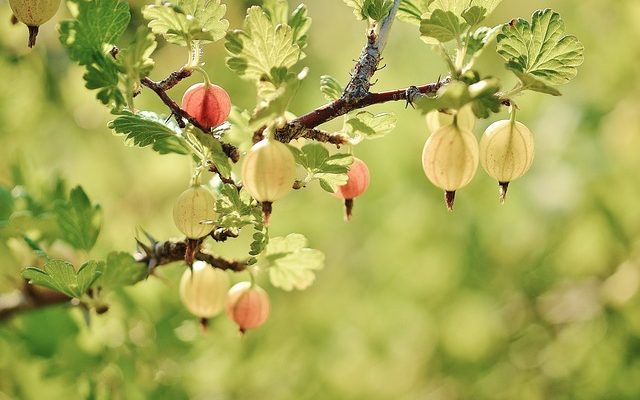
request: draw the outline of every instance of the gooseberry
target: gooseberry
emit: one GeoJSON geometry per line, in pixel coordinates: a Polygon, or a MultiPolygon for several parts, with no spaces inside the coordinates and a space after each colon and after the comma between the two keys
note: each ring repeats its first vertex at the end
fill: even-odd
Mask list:
{"type": "Polygon", "coordinates": [[[32,48],[35,44],[39,29],[40,26],[52,18],[56,13],[60,4],[60,0],[9,0],[10,6],[17,20],[27,25],[29,32],[28,46],[32,48]]]}
{"type": "Polygon", "coordinates": [[[474,135],[469,131],[461,128],[455,124],[440,127],[429,137],[425,144],[422,155],[422,162],[424,171],[428,179],[436,186],[445,191],[445,201],[448,209],[452,211],[456,191],[469,183],[476,173],[479,159],[478,143],[474,135]]]}
{"type": "Polygon", "coordinates": [[[530,130],[520,122],[508,120],[502,120],[494,123],[487,128],[480,141],[480,161],[487,174],[498,181],[500,189],[500,201],[504,202],[508,186],[510,182],[524,175],[530,169],[535,153],[533,136],[530,130]]]}
{"type": "Polygon", "coordinates": [[[213,317],[220,313],[225,307],[226,295],[230,285],[229,279],[226,273],[222,270],[214,268],[203,261],[195,261],[190,269],[186,269],[183,274],[180,283],[180,297],[185,307],[194,315],[203,319],[208,319],[213,317]]]}
{"type": "Polygon", "coordinates": [[[265,217],[265,223],[268,223],[272,203],[282,198],[291,190],[295,177],[295,160],[288,146],[278,141],[267,138],[255,144],[247,154],[242,167],[242,179],[244,188],[257,200],[262,203],[265,217]]]}
{"type": "Polygon", "coordinates": [[[198,83],[190,87],[185,93],[182,100],[182,108],[208,130],[216,127],[222,124],[228,118],[231,108],[231,101],[227,92],[219,86],[214,84],[198,83]]]}
{"type": "Polygon", "coordinates": [[[457,115],[457,125],[461,128],[470,131],[474,129],[476,120],[475,116],[470,105],[466,105],[456,112],[450,113],[442,112],[438,110],[433,110],[426,114],[427,127],[431,133],[437,131],[440,127],[450,125],[453,123],[454,118],[454,114],[457,115]]]}
{"type": "Polygon", "coordinates": [[[244,333],[246,330],[258,327],[265,323],[269,315],[270,309],[270,303],[268,295],[262,288],[255,284],[246,281],[235,284],[229,291],[227,297],[227,312],[230,318],[239,326],[240,332],[244,333]]]}
{"type": "Polygon", "coordinates": [[[370,177],[368,167],[361,159],[354,157],[353,163],[351,165],[347,174],[348,180],[346,184],[338,187],[334,195],[339,198],[345,200],[345,216],[346,220],[350,220],[352,215],[353,205],[353,200],[365,192],[368,187],[370,181],[370,177]]]}
{"type": "Polygon", "coordinates": [[[183,192],[178,198],[173,209],[173,216],[176,227],[189,238],[193,239],[197,239],[205,236],[212,232],[215,227],[211,222],[215,219],[216,215],[215,210],[215,197],[210,191],[200,186],[192,186],[183,192]]]}

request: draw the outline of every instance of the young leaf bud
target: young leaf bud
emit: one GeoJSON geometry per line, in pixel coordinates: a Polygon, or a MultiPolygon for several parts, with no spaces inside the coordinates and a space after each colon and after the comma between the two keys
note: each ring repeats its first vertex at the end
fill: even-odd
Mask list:
{"type": "Polygon", "coordinates": [[[292,188],[295,177],[295,160],[292,153],[286,145],[276,140],[264,139],[254,145],[247,154],[242,167],[242,179],[244,187],[255,199],[263,203],[263,209],[265,216],[265,223],[268,223],[268,219],[271,212],[271,203],[284,197],[292,188]]]}
{"type": "Polygon", "coordinates": [[[180,297],[185,307],[194,315],[200,318],[205,319],[211,318],[217,315],[224,309],[226,300],[226,295],[230,285],[229,279],[226,273],[219,269],[214,268],[202,261],[197,261],[193,263],[192,270],[186,269],[183,274],[180,283],[180,297]]]}
{"type": "Polygon", "coordinates": [[[520,122],[507,120],[502,120],[494,123],[487,128],[480,141],[480,161],[487,174],[498,181],[500,188],[500,202],[504,202],[509,182],[522,176],[529,170],[533,161],[535,151],[534,146],[533,136],[530,130],[520,122]]]}
{"type": "Polygon", "coordinates": [[[259,327],[267,320],[270,310],[270,303],[268,295],[262,288],[254,284],[253,287],[250,282],[239,282],[229,290],[227,298],[227,312],[230,318],[239,326],[240,332],[244,333],[248,329],[259,327]]]}
{"type": "Polygon", "coordinates": [[[366,164],[358,158],[354,158],[353,162],[349,168],[348,175],[348,180],[346,184],[338,187],[337,191],[333,194],[337,197],[345,200],[345,217],[347,221],[351,219],[354,199],[364,193],[368,187],[370,180],[369,170],[366,164]]]}
{"type": "Polygon", "coordinates": [[[173,209],[173,216],[176,227],[190,239],[197,239],[205,236],[212,232],[216,225],[206,222],[215,220],[216,216],[215,209],[215,197],[210,191],[200,186],[193,186],[184,191],[178,198],[173,209]]]}
{"type": "Polygon", "coordinates": [[[470,131],[462,129],[454,124],[440,128],[430,136],[425,144],[422,155],[422,162],[424,171],[428,179],[436,186],[444,190],[447,208],[452,211],[455,191],[467,185],[472,179],[476,172],[479,158],[477,141],[475,137],[470,131]]]}
{"type": "Polygon", "coordinates": [[[220,125],[228,118],[231,108],[231,101],[227,92],[219,86],[213,84],[199,83],[190,87],[185,93],[182,100],[182,108],[208,130],[220,125]]]}
{"type": "Polygon", "coordinates": [[[10,6],[17,20],[27,25],[29,32],[28,46],[33,47],[36,42],[36,38],[39,30],[39,26],[43,24],[52,18],[58,10],[60,4],[60,0],[9,0],[10,6]]]}

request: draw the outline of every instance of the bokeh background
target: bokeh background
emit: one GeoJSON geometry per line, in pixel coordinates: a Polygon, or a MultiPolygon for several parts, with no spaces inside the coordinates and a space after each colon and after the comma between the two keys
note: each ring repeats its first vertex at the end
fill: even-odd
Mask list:
{"type": "MultiPolygon", "coordinates": [[[[422,116],[398,103],[373,108],[399,114],[398,128],[386,138],[360,144],[354,153],[368,163],[372,177],[370,190],[357,201],[354,221],[343,223],[341,203],[315,186],[291,195],[277,204],[270,233],[275,236],[297,231],[309,237],[311,245],[327,253],[326,267],[308,291],[287,293],[268,286],[274,310],[267,325],[242,337],[224,316],[212,321],[209,333],[202,335],[197,322],[179,304],[176,281],[184,267],[178,264],[162,268],[161,279],[151,279],[111,296],[112,310],[86,326],[79,311],[58,307],[25,314],[0,324],[0,399],[440,399],[640,399],[640,180],[640,67],[640,2],[634,0],[505,1],[489,20],[497,24],[519,16],[529,18],[534,9],[552,7],[563,15],[569,31],[584,42],[586,60],[574,82],[562,88],[564,97],[527,94],[519,99],[519,117],[536,135],[537,156],[530,173],[512,184],[506,205],[498,205],[496,184],[481,170],[471,185],[458,193],[455,213],[446,212],[440,191],[429,184],[421,170],[420,155],[427,133],[422,116]]],[[[142,226],[161,239],[179,236],[170,216],[173,201],[189,182],[189,163],[184,157],[156,155],[148,149],[128,148],[105,127],[111,116],[84,87],[81,68],[71,64],[56,38],[55,23],[69,15],[63,6],[54,21],[43,26],[36,49],[27,51],[25,29],[9,25],[9,3],[0,0],[0,183],[9,184],[10,166],[20,161],[36,181],[47,182],[60,173],[71,185],[80,184],[104,208],[104,227],[93,255],[100,257],[112,250],[132,251],[136,226],[142,226]]],[[[364,41],[364,25],[355,21],[349,8],[338,0],[307,0],[313,23],[305,62],[311,73],[291,108],[300,114],[325,102],[319,91],[319,76],[328,73],[344,83],[364,41]]],[[[415,27],[399,22],[395,23],[375,89],[384,90],[432,81],[445,72],[445,64],[419,40],[415,27]]],[[[255,100],[254,89],[226,69],[222,42],[206,47],[206,68],[214,81],[228,89],[236,105],[251,108],[255,100]]],[[[181,65],[185,51],[162,45],[155,54],[157,65],[151,77],[158,79],[181,65]]],[[[0,291],[13,290],[20,267],[10,253],[0,254],[0,291]]],[[[484,53],[479,70],[503,78],[507,88],[514,82],[493,50],[484,53]]],[[[242,258],[250,239],[214,246],[220,254],[242,258]]],[[[231,27],[240,27],[247,2],[228,0],[231,27]]],[[[139,105],[164,112],[163,106],[149,93],[143,93],[139,105]]],[[[478,124],[477,135],[493,120],[507,117],[506,111],[478,124]]],[[[193,80],[169,92],[177,99],[193,80]]],[[[131,2],[137,23],[142,2],[131,2]]]]}

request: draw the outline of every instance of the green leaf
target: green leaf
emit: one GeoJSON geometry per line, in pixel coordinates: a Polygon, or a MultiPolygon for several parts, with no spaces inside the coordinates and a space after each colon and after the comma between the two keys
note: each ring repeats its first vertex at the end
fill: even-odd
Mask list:
{"type": "MultiPolygon", "coordinates": [[[[204,154],[207,159],[211,160],[221,174],[226,177],[230,177],[232,168],[230,160],[224,151],[221,142],[210,134],[206,134],[198,129],[194,129],[193,132],[198,141],[204,146],[204,154]]],[[[219,127],[215,129],[221,128],[219,127]]]]}
{"type": "Polygon", "coordinates": [[[304,182],[309,182],[315,179],[319,180],[322,188],[330,192],[335,192],[338,186],[346,184],[348,179],[347,175],[349,167],[353,161],[353,156],[341,153],[330,155],[328,151],[322,144],[316,143],[308,143],[300,149],[291,147],[297,163],[307,171],[308,175],[304,182]]]}
{"type": "Polygon", "coordinates": [[[79,186],[71,190],[69,201],[58,201],[55,205],[55,210],[57,217],[57,221],[62,233],[63,239],[73,246],[78,249],[89,250],[94,246],[101,228],[102,218],[101,209],[99,205],[92,205],[87,195],[81,187],[79,186]]]}
{"type": "Polygon", "coordinates": [[[174,4],[166,2],[161,4],[148,5],[142,11],[144,18],[150,21],[148,25],[154,34],[163,36],[167,42],[182,46],[189,46],[195,40],[205,43],[214,42],[224,37],[230,23],[223,18],[226,12],[226,6],[220,3],[220,0],[179,0],[174,4]]]}
{"type": "Polygon", "coordinates": [[[116,109],[120,109],[126,105],[125,97],[119,85],[120,84],[119,67],[115,60],[111,56],[96,53],[94,56],[94,62],[86,65],[86,73],[82,76],[86,82],[85,87],[91,90],[98,90],[96,97],[104,104],[116,109]]]}
{"type": "Polygon", "coordinates": [[[230,125],[230,129],[225,136],[228,141],[235,146],[242,152],[247,151],[253,144],[253,137],[254,131],[250,125],[251,115],[248,110],[242,110],[236,106],[232,106],[231,112],[228,118],[228,121],[230,125]]]}
{"type": "Polygon", "coordinates": [[[373,114],[367,111],[362,111],[348,115],[345,122],[346,131],[344,131],[356,141],[362,140],[363,138],[370,139],[380,138],[393,131],[397,122],[397,118],[395,114],[391,113],[385,113],[373,114]]]}
{"type": "Polygon", "coordinates": [[[532,75],[516,70],[511,70],[518,78],[521,81],[523,90],[529,90],[551,95],[554,96],[561,96],[561,92],[557,89],[532,75]]]}
{"type": "Polygon", "coordinates": [[[484,20],[488,11],[483,7],[475,5],[464,10],[461,15],[468,25],[472,27],[478,24],[484,20]]]}
{"type": "Polygon", "coordinates": [[[428,10],[429,3],[434,0],[401,0],[397,13],[397,18],[403,21],[419,26],[421,22],[423,16],[428,10]]]}
{"type": "Polygon", "coordinates": [[[462,17],[465,12],[466,11],[474,7],[485,9],[485,16],[490,15],[501,2],[503,0],[430,0],[428,5],[421,18],[430,18],[432,14],[439,10],[453,13],[454,15],[462,17]]]}
{"type": "Polygon", "coordinates": [[[153,150],[161,154],[167,154],[171,153],[182,154],[189,154],[190,150],[180,132],[179,128],[170,121],[166,122],[156,114],[151,112],[141,112],[137,114],[125,114],[118,117],[109,123],[109,127],[117,134],[124,135],[127,145],[142,147],[151,146],[153,150]]]}
{"type": "Polygon", "coordinates": [[[336,100],[340,98],[344,90],[342,86],[338,83],[336,79],[331,76],[327,75],[322,75],[320,78],[321,87],[321,91],[326,99],[330,101],[336,100]]]}
{"type": "Polygon", "coordinates": [[[470,85],[461,81],[453,81],[441,88],[437,93],[435,97],[422,96],[417,98],[415,102],[416,107],[424,113],[437,109],[439,110],[448,109],[458,110],[470,103],[477,118],[488,118],[492,112],[499,112],[501,106],[499,98],[495,95],[499,90],[499,81],[495,78],[486,78],[470,85]]]}
{"type": "MultiPolygon", "coordinates": [[[[257,105],[250,122],[253,129],[257,129],[277,117],[284,115],[288,108],[291,101],[297,92],[302,82],[306,77],[309,69],[305,67],[298,75],[288,74],[282,82],[279,77],[274,86],[270,84],[264,85],[260,85],[259,95],[262,99],[257,105]]],[[[275,77],[275,70],[273,74],[275,77]]]]}
{"type": "Polygon", "coordinates": [[[295,289],[299,290],[303,290],[309,287],[315,279],[315,271],[320,270],[324,267],[324,262],[325,258],[323,253],[317,250],[307,248],[308,243],[306,238],[302,235],[298,234],[291,234],[285,237],[272,238],[266,248],[264,260],[264,265],[268,270],[271,283],[275,286],[287,291],[295,289]]]}
{"type": "Polygon", "coordinates": [[[457,15],[452,12],[440,10],[439,9],[434,11],[428,19],[423,19],[420,26],[420,30],[423,40],[428,43],[438,43],[436,42],[446,43],[459,37],[467,26],[465,23],[461,23],[457,15]]]}
{"type": "Polygon", "coordinates": [[[468,40],[467,53],[468,56],[472,57],[472,59],[477,59],[486,48],[488,44],[492,42],[495,39],[501,28],[501,25],[493,28],[485,27],[481,27],[472,32],[468,40]]]}
{"type": "Polygon", "coordinates": [[[130,20],[130,14],[128,4],[117,0],[71,0],[74,20],[62,21],[59,28],[61,43],[66,47],[71,59],[86,67],[85,79],[87,88],[98,90],[97,98],[104,104],[116,109],[121,109],[125,104],[125,97],[120,87],[119,67],[116,61],[108,52],[125,30],[130,20]]]}
{"type": "Polygon", "coordinates": [[[130,18],[130,14],[127,2],[115,0],[69,0],[75,7],[70,8],[75,19],[61,22],[59,28],[61,42],[67,48],[70,58],[82,65],[92,64],[95,60],[95,54],[104,54],[105,44],[112,46],[127,28],[130,18]]]}
{"type": "Polygon", "coordinates": [[[89,261],[82,265],[78,271],[75,270],[72,264],[62,260],[48,259],[43,268],[29,267],[23,270],[22,276],[33,284],[44,286],[62,293],[70,297],[81,298],[96,281],[101,276],[102,263],[94,261],[89,261]]]}
{"type": "Polygon", "coordinates": [[[393,0],[343,0],[347,5],[353,8],[354,15],[359,20],[371,19],[375,21],[380,21],[388,15],[393,5],[393,0]]]}
{"type": "Polygon", "coordinates": [[[216,211],[218,215],[218,219],[216,222],[216,226],[227,228],[239,229],[250,224],[262,223],[261,207],[257,203],[253,202],[249,194],[245,191],[238,191],[234,185],[228,184],[224,184],[220,186],[218,195],[216,201],[216,211]]]}
{"type": "Polygon", "coordinates": [[[148,76],[154,67],[154,62],[151,56],[157,45],[153,34],[143,27],[139,27],[130,45],[119,52],[117,56],[117,61],[121,72],[127,76],[129,83],[129,88],[131,96],[140,87],[139,81],[143,78],[148,76]]]}
{"type": "Polygon", "coordinates": [[[130,254],[123,252],[112,252],[107,256],[106,263],[101,263],[101,277],[97,280],[96,285],[104,289],[111,290],[135,284],[147,276],[147,270],[144,264],[137,262],[130,254]]]}
{"type": "Polygon", "coordinates": [[[310,28],[312,21],[308,16],[308,11],[306,5],[300,4],[293,12],[289,20],[289,25],[293,30],[293,42],[298,45],[300,49],[304,49],[307,45],[307,39],[308,41],[307,33],[310,28]]]}
{"type": "Polygon", "coordinates": [[[243,30],[236,30],[228,33],[225,47],[230,55],[227,59],[227,65],[242,78],[257,83],[266,81],[274,83],[278,80],[274,73],[282,75],[281,69],[285,72],[305,56],[297,42],[293,30],[290,26],[272,22],[267,14],[259,7],[253,6],[247,10],[247,15],[244,21],[243,30]]]}
{"type": "Polygon", "coordinates": [[[551,92],[548,85],[560,85],[566,83],[576,76],[578,66],[582,64],[584,59],[583,53],[584,47],[575,36],[566,35],[564,22],[559,14],[549,9],[534,11],[531,23],[523,19],[517,19],[508,24],[504,25],[500,33],[497,37],[497,51],[507,62],[507,68],[516,73],[526,89],[534,90],[546,93],[551,92]]]}

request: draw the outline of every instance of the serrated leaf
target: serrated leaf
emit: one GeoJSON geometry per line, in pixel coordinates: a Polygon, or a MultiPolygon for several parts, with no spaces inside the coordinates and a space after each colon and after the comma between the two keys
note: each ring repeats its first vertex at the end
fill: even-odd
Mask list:
{"type": "Polygon", "coordinates": [[[393,131],[397,122],[397,118],[395,114],[391,113],[384,113],[374,114],[367,111],[361,111],[354,114],[348,115],[345,122],[346,133],[357,141],[361,140],[362,138],[371,139],[380,138],[393,131]]]}
{"type": "Polygon", "coordinates": [[[296,64],[304,55],[294,36],[293,29],[288,25],[273,23],[260,7],[254,6],[247,10],[247,15],[244,21],[243,30],[236,30],[228,33],[225,47],[230,55],[227,59],[227,65],[242,78],[257,83],[268,81],[274,83],[277,79],[271,74],[282,69],[287,70],[296,64]]]}
{"type": "Polygon", "coordinates": [[[433,12],[428,19],[423,19],[420,25],[420,30],[423,40],[428,43],[438,43],[436,42],[446,43],[459,37],[467,27],[466,23],[461,23],[458,16],[452,12],[440,10],[438,9],[433,12]]]}
{"type": "Polygon", "coordinates": [[[94,261],[89,261],[81,266],[77,273],[72,264],[62,260],[48,259],[43,268],[29,267],[23,270],[22,276],[33,284],[44,286],[62,293],[70,297],[80,298],[94,284],[101,274],[101,263],[94,261]]]}
{"type": "Polygon", "coordinates": [[[133,95],[134,92],[139,89],[139,81],[143,78],[148,76],[154,67],[154,62],[151,56],[157,45],[154,35],[144,27],[139,27],[130,45],[119,52],[117,58],[118,65],[121,72],[126,75],[129,83],[130,94],[133,95]]]}
{"type": "Polygon", "coordinates": [[[308,17],[308,10],[305,4],[301,4],[293,11],[289,20],[289,25],[293,31],[293,42],[298,45],[300,49],[304,49],[307,45],[307,32],[309,31],[312,21],[310,17],[308,17]]]}
{"type": "MultiPolygon", "coordinates": [[[[264,82],[259,87],[263,88],[259,92],[259,97],[263,99],[257,104],[250,121],[251,126],[254,130],[266,124],[275,118],[284,115],[288,108],[291,101],[297,92],[302,82],[306,77],[309,69],[305,67],[299,74],[289,74],[276,80],[275,85],[268,83],[265,87],[264,82]]],[[[273,71],[271,76],[275,76],[279,73],[273,71]]]]}
{"type": "Polygon", "coordinates": [[[336,100],[340,98],[344,90],[342,86],[336,79],[331,76],[327,75],[322,75],[320,78],[320,82],[321,86],[320,89],[326,99],[330,101],[336,100]]]}
{"type": "Polygon", "coordinates": [[[472,27],[478,24],[484,20],[488,11],[483,7],[475,5],[464,10],[461,15],[468,25],[472,27]]]}
{"type": "Polygon", "coordinates": [[[473,59],[477,59],[486,48],[488,44],[492,42],[495,39],[501,28],[501,26],[497,26],[493,28],[485,27],[481,27],[475,30],[469,37],[467,44],[467,55],[473,59]]]}
{"type": "Polygon", "coordinates": [[[221,142],[210,134],[207,134],[195,128],[192,132],[196,138],[204,147],[205,158],[211,160],[216,167],[220,174],[226,177],[230,177],[232,168],[230,160],[224,151],[221,142]]]}
{"type": "Polygon", "coordinates": [[[427,8],[423,14],[423,18],[428,18],[437,10],[441,10],[447,12],[452,12],[454,15],[462,17],[463,13],[474,6],[485,9],[485,16],[491,14],[494,10],[501,2],[503,0],[430,0],[427,8]]]}
{"type": "Polygon", "coordinates": [[[61,22],[59,28],[61,42],[67,48],[70,58],[82,65],[93,63],[95,54],[104,54],[105,44],[114,44],[128,26],[130,15],[128,3],[116,0],[69,0],[75,5],[71,9],[76,11],[72,16],[76,19],[61,22]]]}
{"type": "Polygon", "coordinates": [[[85,79],[87,88],[98,90],[97,97],[102,103],[116,109],[121,109],[125,104],[125,97],[119,85],[120,81],[118,64],[108,52],[125,30],[130,20],[130,14],[128,4],[117,0],[71,0],[74,20],[60,22],[59,30],[61,43],[66,47],[71,59],[86,67],[85,79]]]}
{"type": "Polygon", "coordinates": [[[233,185],[227,184],[220,185],[216,202],[216,210],[218,217],[216,224],[217,226],[229,229],[240,229],[245,226],[252,224],[261,226],[258,230],[262,230],[262,215],[261,208],[257,203],[253,202],[249,194],[245,191],[240,191],[233,185]]]}
{"type": "Polygon", "coordinates": [[[253,144],[253,139],[254,131],[250,126],[251,115],[248,110],[242,110],[236,106],[232,106],[231,112],[228,118],[228,121],[230,125],[230,129],[226,134],[226,139],[235,146],[242,152],[247,151],[253,144]]]}
{"type": "Polygon", "coordinates": [[[295,289],[299,290],[303,290],[309,287],[315,279],[315,271],[322,269],[324,266],[324,254],[317,250],[307,248],[308,243],[306,238],[302,235],[298,234],[291,234],[285,237],[272,238],[266,247],[264,261],[264,267],[268,269],[271,283],[275,286],[287,291],[295,289]]]}
{"type": "Polygon", "coordinates": [[[347,175],[349,167],[353,161],[353,156],[341,153],[330,155],[328,151],[322,144],[316,143],[308,143],[300,149],[291,148],[297,163],[307,171],[308,175],[305,181],[308,182],[315,179],[319,180],[322,188],[330,192],[335,192],[338,186],[346,184],[348,179],[347,175]]]}
{"type": "Polygon", "coordinates": [[[118,117],[109,123],[109,126],[116,134],[125,135],[127,144],[134,146],[142,147],[151,146],[153,150],[161,154],[167,154],[171,153],[182,154],[189,154],[190,150],[186,143],[185,139],[181,136],[179,128],[170,121],[165,123],[163,119],[154,113],[150,112],[141,112],[137,114],[125,114],[118,117]]]}
{"type": "Polygon", "coordinates": [[[87,195],[81,187],[77,185],[70,193],[69,201],[58,201],[55,205],[55,212],[57,217],[57,221],[62,233],[63,239],[77,249],[89,250],[94,246],[101,228],[102,218],[101,206],[97,205],[92,205],[87,195]]]}
{"type": "Polygon", "coordinates": [[[556,96],[561,96],[561,92],[557,89],[549,85],[543,81],[537,78],[533,75],[521,72],[517,70],[511,70],[518,78],[522,84],[523,90],[529,90],[551,95],[556,96]]]}
{"type": "Polygon", "coordinates": [[[154,34],[163,36],[168,42],[182,46],[187,46],[197,39],[202,43],[214,42],[224,37],[229,26],[229,22],[223,18],[226,12],[226,5],[220,3],[220,0],[178,0],[175,4],[165,3],[146,6],[142,12],[145,19],[149,20],[149,27],[154,34]]]}
{"type": "Polygon", "coordinates": [[[584,47],[575,36],[566,35],[564,22],[559,14],[549,9],[534,11],[531,23],[523,19],[518,19],[504,25],[497,38],[497,51],[507,62],[507,68],[517,73],[525,86],[529,85],[539,91],[548,92],[544,87],[565,84],[576,76],[578,66],[582,64],[584,58],[583,53],[584,47]]]}
{"type": "Polygon", "coordinates": [[[100,264],[101,275],[95,284],[104,289],[111,290],[135,284],[146,277],[147,273],[147,269],[145,265],[136,261],[130,254],[122,252],[112,252],[107,257],[106,262],[100,264]]]}

